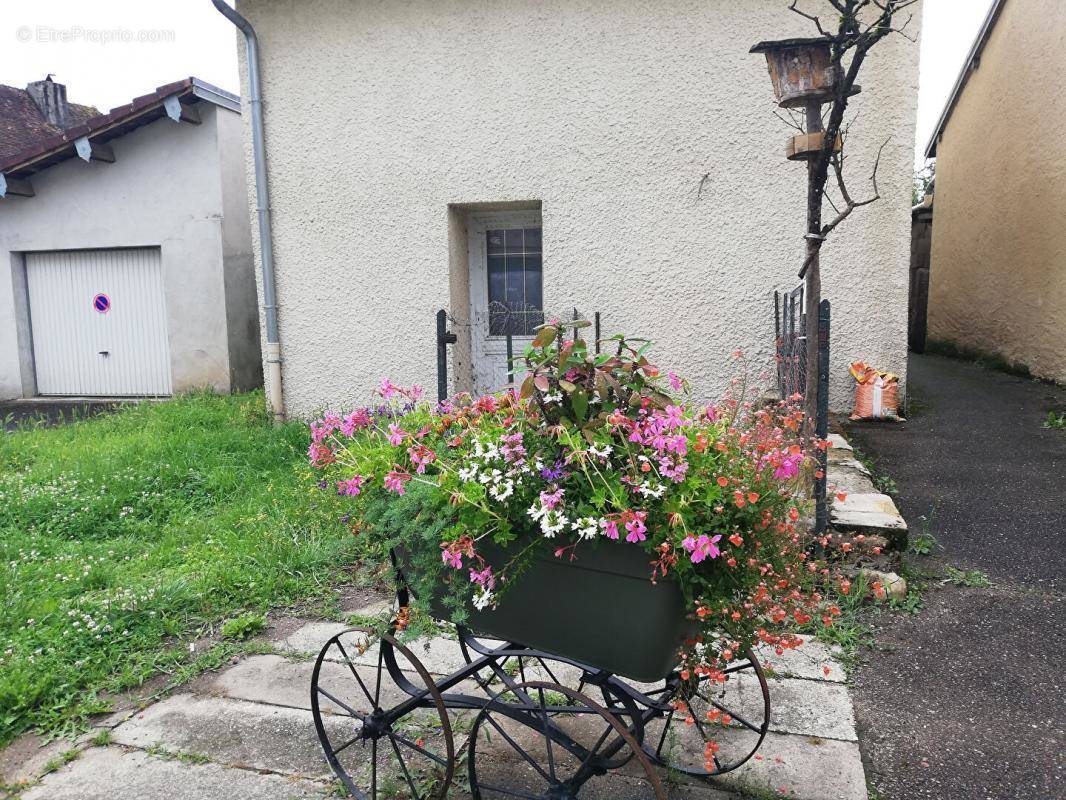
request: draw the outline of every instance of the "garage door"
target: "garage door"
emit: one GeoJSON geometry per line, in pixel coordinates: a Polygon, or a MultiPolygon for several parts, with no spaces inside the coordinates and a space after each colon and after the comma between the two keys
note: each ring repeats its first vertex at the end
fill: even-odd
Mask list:
{"type": "Polygon", "coordinates": [[[26,270],[38,394],[45,395],[112,396],[154,396],[171,394],[170,368],[159,248],[41,252],[26,254],[26,270]]]}

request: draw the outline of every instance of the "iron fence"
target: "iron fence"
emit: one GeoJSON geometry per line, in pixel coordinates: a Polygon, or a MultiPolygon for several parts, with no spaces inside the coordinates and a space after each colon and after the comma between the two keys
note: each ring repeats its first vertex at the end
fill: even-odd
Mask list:
{"type": "MultiPolygon", "coordinates": [[[[804,399],[807,411],[814,419],[816,437],[826,439],[828,432],[829,356],[831,305],[828,300],[820,301],[816,332],[818,344],[818,389],[812,405],[805,396],[808,365],[807,350],[808,337],[811,333],[805,310],[804,288],[802,284],[793,290],[785,292],[775,291],[774,298],[776,375],[780,398],[786,399],[798,396],[804,399]]],[[[826,530],[828,522],[827,479],[827,460],[825,449],[818,451],[819,466],[815,477],[813,489],[815,504],[815,532],[820,533],[826,530]]]]}

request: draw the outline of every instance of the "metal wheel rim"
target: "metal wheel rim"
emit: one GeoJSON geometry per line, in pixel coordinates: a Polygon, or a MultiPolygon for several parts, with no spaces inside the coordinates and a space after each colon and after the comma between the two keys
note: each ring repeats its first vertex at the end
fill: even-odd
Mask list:
{"type": "MultiPolygon", "coordinates": [[[[369,628],[351,627],[330,638],[320,652],[313,669],[311,680],[311,700],[313,720],[320,745],[332,770],[352,796],[360,800],[375,800],[358,787],[339,760],[324,723],[319,696],[322,691],[319,682],[322,665],[328,661],[327,655],[332,647],[346,634],[359,633],[378,639],[378,647],[387,646],[402,654],[415,669],[435,707],[439,717],[447,754],[443,765],[445,772],[438,789],[417,800],[443,800],[446,796],[454,775],[455,759],[454,739],[446,706],[441,695],[429,673],[411,651],[388,634],[381,634],[369,628]]],[[[344,662],[354,673],[355,666],[345,655],[344,662]]],[[[396,747],[395,741],[387,735],[381,738],[386,738],[396,747]]]]}
{"type": "MultiPolygon", "coordinates": [[[[771,707],[769,687],[762,666],[750,647],[743,651],[743,660],[735,671],[739,673],[748,668],[743,665],[748,663],[758,680],[763,700],[762,708],[763,712],[761,725],[754,731],[757,735],[754,745],[738,760],[722,764],[715,757],[716,767],[714,773],[701,768],[691,768],[674,764],[661,757],[661,747],[669,727],[669,720],[664,725],[663,734],[659,742],[659,753],[651,747],[651,742],[646,741],[642,743],[642,750],[658,765],[681,773],[688,776],[708,780],[735,770],[747,762],[756,754],[765,738],[770,726],[770,711],[771,707]]],[[[663,698],[662,703],[666,704],[677,694],[675,693],[663,698]]],[[[719,703],[709,703],[719,708],[719,703]]]]}
{"type": "MultiPolygon", "coordinates": [[[[598,704],[587,696],[560,684],[541,681],[527,681],[497,693],[487,701],[475,719],[467,746],[468,775],[472,800],[483,800],[476,767],[477,749],[476,741],[479,728],[494,706],[501,705],[500,697],[515,690],[537,689],[557,692],[585,706],[605,720],[613,731],[621,737],[643,768],[657,800],[667,800],[661,781],[651,761],[644,751],[642,746],[609,710],[598,704]]],[[[495,794],[504,794],[536,800],[551,798],[556,795],[548,794],[540,796],[509,791],[490,786],[495,794]]],[[[574,789],[572,796],[576,797],[581,790],[583,783],[574,789]]],[[[539,727],[521,720],[515,720],[535,729],[539,727]]],[[[603,736],[592,752],[603,744],[603,736]]]]}

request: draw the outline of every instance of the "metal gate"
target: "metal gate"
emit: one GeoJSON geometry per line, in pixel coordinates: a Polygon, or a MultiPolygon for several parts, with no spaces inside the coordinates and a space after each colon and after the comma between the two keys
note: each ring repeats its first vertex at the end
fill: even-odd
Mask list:
{"type": "Polygon", "coordinates": [[[154,396],[171,394],[171,376],[160,253],[158,248],[62,251],[31,253],[25,255],[33,346],[38,394],[89,396],[154,396]]]}

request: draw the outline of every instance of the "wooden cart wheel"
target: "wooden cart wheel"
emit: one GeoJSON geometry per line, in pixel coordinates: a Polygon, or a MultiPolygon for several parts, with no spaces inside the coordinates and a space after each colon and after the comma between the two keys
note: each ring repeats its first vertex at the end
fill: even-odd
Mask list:
{"type": "Polygon", "coordinates": [[[418,659],[391,636],[365,628],[351,628],[329,639],[317,658],[312,675],[311,704],[317,735],[330,766],[351,795],[359,800],[391,800],[396,797],[417,800],[438,800],[446,796],[453,775],[455,750],[448,713],[441,695],[430,676],[418,659]]]}
{"type": "MultiPolygon", "coordinates": [[[[499,692],[490,699],[475,718],[467,745],[468,769],[471,796],[475,800],[497,800],[501,798],[525,798],[529,800],[570,800],[577,797],[586,784],[608,773],[612,762],[633,758],[642,768],[647,781],[647,791],[632,796],[665,800],[662,784],[654,767],[626,726],[612,713],[583,694],[561,684],[544,681],[525,681],[499,692]]],[[[595,786],[586,794],[595,795],[595,786]]]]}
{"type": "Polygon", "coordinates": [[[734,770],[750,759],[762,744],[770,724],[770,697],[768,684],[759,661],[748,648],[742,659],[725,670],[728,680],[722,685],[703,677],[697,682],[680,683],[677,678],[667,679],[665,687],[645,693],[661,705],[661,713],[645,725],[644,751],[658,764],[691,777],[707,779],[734,770]],[[718,750],[712,754],[713,771],[706,768],[706,742],[716,743],[718,750]]]}

